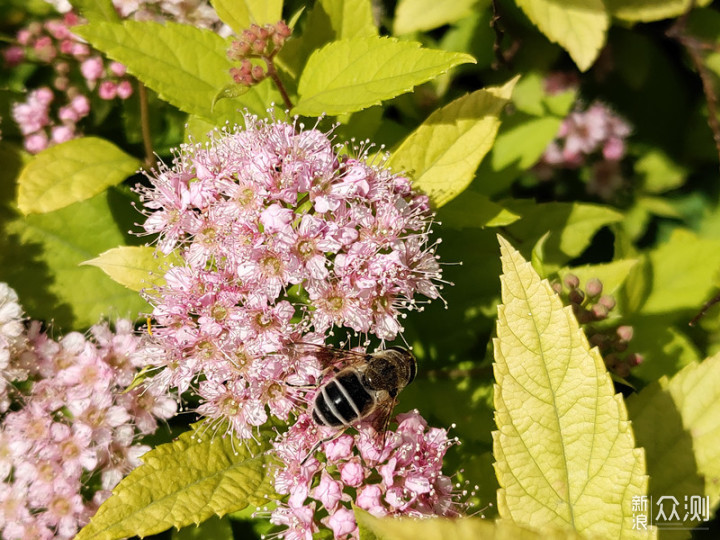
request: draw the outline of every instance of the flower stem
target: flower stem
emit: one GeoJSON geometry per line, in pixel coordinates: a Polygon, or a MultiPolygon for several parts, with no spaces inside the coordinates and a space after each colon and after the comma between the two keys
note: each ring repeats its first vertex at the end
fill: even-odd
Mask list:
{"type": "Polygon", "coordinates": [[[282,96],[284,104],[289,112],[293,107],[292,101],[291,101],[287,92],[282,82],[279,77],[276,68],[275,70],[274,62],[272,57],[262,57],[267,66],[267,75],[272,79],[282,96]]]}

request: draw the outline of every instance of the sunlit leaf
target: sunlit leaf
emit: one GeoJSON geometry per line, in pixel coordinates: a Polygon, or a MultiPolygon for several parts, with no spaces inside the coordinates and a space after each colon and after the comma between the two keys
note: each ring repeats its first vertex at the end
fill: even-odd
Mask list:
{"type": "Polygon", "coordinates": [[[454,198],[469,185],[480,162],[491,148],[500,123],[499,115],[508,100],[517,79],[513,79],[502,87],[492,87],[474,92],[458,99],[431,114],[393,153],[388,163],[395,171],[407,171],[414,180],[414,186],[427,194],[436,206],[442,206],[454,198]]]}
{"type": "Polygon", "coordinates": [[[335,41],[312,54],[301,75],[298,87],[300,99],[292,113],[313,116],[321,114],[338,114],[358,111],[409,91],[415,86],[431,79],[459,64],[474,62],[473,58],[467,54],[421,48],[420,43],[401,41],[387,37],[365,37],[335,41]]]}
{"type": "MultiPolygon", "coordinates": [[[[664,495],[676,497],[682,504],[685,496],[709,495],[713,508],[720,500],[720,355],[716,355],[701,362],[688,365],[669,380],[666,376],[645,388],[640,394],[632,396],[628,402],[628,409],[632,419],[638,441],[646,450],[648,470],[651,476],[650,485],[650,494],[657,498],[664,495]]],[[[699,525],[696,521],[689,526],[699,525]]]]}
{"type": "Polygon", "coordinates": [[[258,444],[251,440],[243,442],[229,436],[204,435],[201,431],[189,431],[172,442],[158,446],[142,457],[143,464],[130,473],[113,491],[113,495],[101,506],[88,525],[76,536],[77,540],[92,539],[117,539],[136,535],[143,536],[160,532],[174,526],[178,528],[203,521],[214,515],[222,516],[239,510],[250,504],[259,505],[266,501],[265,495],[273,495],[269,471],[270,456],[267,452],[269,436],[266,432],[262,443],[258,444]]]}
{"type": "Polygon", "coordinates": [[[609,12],[616,18],[636,22],[650,22],[679,16],[686,12],[690,6],[699,7],[709,5],[712,0],[604,0],[609,12]]]}
{"type": "Polygon", "coordinates": [[[714,287],[713,281],[720,268],[720,240],[701,238],[684,229],[675,229],[667,242],[650,252],[651,278],[651,287],[650,292],[641,309],[643,314],[661,313],[681,309],[699,310],[714,287]]]}
{"type": "MultiPolygon", "coordinates": [[[[186,112],[212,119],[238,121],[240,117],[239,108],[247,108],[253,113],[264,115],[271,96],[267,95],[269,80],[255,87],[238,99],[225,99],[212,106],[218,92],[232,81],[229,72],[232,65],[225,54],[229,43],[214,32],[191,26],[167,22],[163,24],[146,21],[141,22],[127,20],[120,24],[97,22],[73,28],[73,32],[88,40],[93,46],[106,53],[109,57],[126,65],[129,71],[165,100],[186,112]]],[[[272,93],[275,102],[279,102],[279,94],[272,93]]]]}
{"type": "Polygon", "coordinates": [[[51,147],[36,155],[32,161],[24,168],[18,180],[18,207],[24,214],[49,212],[92,197],[121,182],[139,168],[140,162],[107,140],[94,137],[85,137],[76,139],[51,147]]]}
{"type": "Polygon", "coordinates": [[[605,42],[610,17],[606,12],[605,7],[602,0],[567,0],[563,2],[558,2],[551,0],[516,0],[517,4],[521,7],[531,21],[552,41],[563,47],[570,55],[580,70],[585,71],[593,64],[605,42]]]}
{"type": "Polygon", "coordinates": [[[122,246],[103,252],[97,257],[83,262],[82,264],[98,267],[115,281],[134,291],[139,291],[145,288],[164,284],[164,275],[170,264],[179,262],[179,257],[171,255],[167,256],[151,247],[143,246],[122,246]]]}
{"type": "Polygon", "coordinates": [[[102,317],[114,318],[118,316],[136,318],[139,312],[149,308],[138,294],[112,281],[100,269],[79,265],[84,261],[95,257],[104,251],[128,243],[126,235],[136,217],[128,197],[110,190],[92,198],[49,213],[15,218],[8,222],[0,241],[0,280],[6,281],[18,292],[28,313],[33,317],[44,320],[53,319],[58,326],[66,328],[86,327],[96,323],[102,317]]]}
{"type": "Polygon", "coordinates": [[[276,24],[282,17],[283,0],[210,0],[222,21],[232,28],[236,34],[240,35],[242,31],[254,24],[262,26],[266,24],[276,24]]]}
{"type": "Polygon", "coordinates": [[[448,227],[461,229],[471,227],[501,227],[517,221],[520,216],[506,209],[499,204],[495,203],[485,196],[472,191],[466,190],[462,195],[454,199],[440,210],[438,214],[438,219],[444,227],[448,227]]]}
{"type": "Polygon", "coordinates": [[[475,11],[481,9],[477,4],[479,0],[400,0],[397,5],[392,32],[396,35],[406,34],[412,32],[430,30],[459,20],[475,11]]]}
{"type": "Polygon", "coordinates": [[[643,450],[635,447],[633,434],[622,397],[615,394],[612,382],[598,351],[590,348],[569,307],[564,307],[546,280],[541,280],[530,264],[501,237],[502,266],[502,304],[498,309],[497,337],[494,341],[496,389],[495,398],[497,431],[493,433],[496,471],[501,488],[498,494],[498,509],[501,517],[528,526],[571,528],[583,534],[619,538],[646,537],[632,528],[632,498],[646,494],[647,482],[643,450]]]}

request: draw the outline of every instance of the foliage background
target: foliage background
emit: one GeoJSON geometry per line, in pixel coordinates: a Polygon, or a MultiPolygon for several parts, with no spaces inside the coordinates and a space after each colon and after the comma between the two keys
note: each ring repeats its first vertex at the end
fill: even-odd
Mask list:
{"type": "MultiPolygon", "coordinates": [[[[454,263],[445,267],[447,308],[438,302],[407,318],[405,338],[416,350],[422,374],[401,396],[398,411],[417,407],[435,425],[450,426],[463,443],[451,451],[445,470],[463,469],[461,476],[477,486],[482,506],[495,501],[498,486],[493,466],[493,399],[492,344],[500,299],[498,232],[511,242],[543,277],[554,278],[573,272],[582,278],[599,277],[618,301],[611,323],[633,326],[632,349],[646,360],[616,387],[628,396],[720,351],[720,310],[712,308],[694,328],[687,324],[720,285],[720,230],[718,153],[711,128],[720,74],[720,16],[718,3],[652,0],[591,2],[559,8],[547,0],[405,1],[368,4],[360,0],[310,3],[289,0],[281,7],[284,18],[297,21],[294,36],[279,59],[283,79],[295,97],[299,115],[331,114],[320,122],[325,127],[338,121],[337,138],[368,139],[394,152],[429,115],[466,93],[504,84],[520,74],[491,150],[465,180],[457,169],[449,168],[450,197],[437,198],[441,260],[454,263]],[[375,104],[371,100],[346,109],[302,101],[327,65],[315,66],[310,54],[332,41],[377,33],[420,42],[424,47],[470,54],[476,62],[461,65],[375,104]],[[575,103],[605,102],[633,126],[621,167],[622,183],[608,198],[589,194],[590,166],[561,170],[549,181],[540,179],[535,165],[575,103]],[[543,80],[557,70],[577,75],[578,89],[551,96],[545,89],[543,80]]],[[[57,200],[68,190],[48,191],[45,179],[73,148],[59,147],[33,158],[20,150],[20,135],[9,120],[11,103],[46,74],[30,69],[3,71],[0,110],[2,116],[0,278],[16,289],[30,316],[52,323],[55,333],[83,330],[102,317],[135,316],[147,308],[136,292],[113,281],[100,268],[79,265],[114,247],[143,245],[144,239],[130,233],[141,218],[131,204],[136,196],[128,189],[143,178],[133,172],[145,159],[138,96],[112,107],[95,102],[84,139],[102,164],[82,163],[74,177],[87,183],[80,201],[57,200]]],[[[145,52],[164,36],[102,18],[95,1],[74,1],[93,23],[80,33],[94,46],[126,64],[147,85],[153,151],[168,163],[171,149],[192,135],[200,140],[208,128],[238,119],[239,107],[261,115],[279,96],[267,80],[241,97],[211,102],[229,80],[219,36],[190,34],[185,45],[168,34],[166,44],[182,59],[203,58],[202,85],[174,65],[156,71],[152,58],[133,57],[124,39],[135,40],[145,52]]],[[[0,6],[0,24],[5,35],[52,8],[42,2],[13,0],[0,6]]],[[[208,525],[223,530],[215,537],[255,533],[264,526],[241,517],[208,525]]],[[[464,151],[470,155],[489,141],[464,140],[464,151]]],[[[694,538],[711,537],[719,528],[715,521],[710,532],[694,532],[694,538]]],[[[372,59],[355,64],[357,71],[372,70],[372,59]]],[[[214,3],[221,16],[229,2],[214,3]]],[[[183,530],[173,536],[190,537],[194,533],[183,530]]],[[[483,512],[495,518],[494,505],[483,512]]],[[[401,157],[390,164],[403,168],[401,157]]]]}

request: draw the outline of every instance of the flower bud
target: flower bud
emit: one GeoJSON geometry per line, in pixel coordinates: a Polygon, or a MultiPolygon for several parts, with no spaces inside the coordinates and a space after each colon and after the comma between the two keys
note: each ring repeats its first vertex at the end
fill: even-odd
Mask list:
{"type": "Polygon", "coordinates": [[[608,311],[612,310],[616,306],[616,302],[613,296],[607,295],[605,295],[600,298],[598,302],[604,306],[608,309],[608,311]]]}
{"type": "Polygon", "coordinates": [[[624,325],[617,328],[616,333],[619,338],[624,342],[628,342],[632,340],[634,331],[632,326],[624,325]]]}
{"type": "Polygon", "coordinates": [[[591,310],[593,314],[597,320],[601,320],[607,318],[609,312],[606,306],[598,303],[592,306],[591,310]]]}
{"type": "Polygon", "coordinates": [[[578,287],[579,287],[580,282],[578,277],[573,274],[567,274],[563,280],[566,287],[572,290],[577,288],[578,287]]]}
{"type": "Polygon", "coordinates": [[[592,297],[598,296],[602,293],[603,285],[601,281],[596,278],[591,278],[587,283],[585,289],[588,295],[592,297]]]}

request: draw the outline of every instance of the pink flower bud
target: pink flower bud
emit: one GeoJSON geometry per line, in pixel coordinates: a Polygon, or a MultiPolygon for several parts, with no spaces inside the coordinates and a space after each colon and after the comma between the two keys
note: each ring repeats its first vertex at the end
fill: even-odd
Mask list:
{"type": "Polygon", "coordinates": [[[75,134],[74,126],[64,125],[59,126],[53,126],[52,131],[51,138],[54,143],[59,144],[70,140],[74,138],[75,134]]]}
{"type": "Polygon", "coordinates": [[[18,46],[12,46],[2,51],[5,62],[8,67],[15,67],[23,61],[25,57],[25,53],[23,48],[18,46]]]}
{"type": "Polygon", "coordinates": [[[90,103],[89,99],[84,95],[80,94],[72,98],[70,105],[76,112],[81,118],[88,115],[90,111],[90,103]]]}
{"type": "Polygon", "coordinates": [[[127,69],[125,65],[121,63],[112,61],[110,64],[108,70],[117,77],[121,77],[125,75],[127,71],[127,69]]]}
{"type": "Polygon", "coordinates": [[[133,92],[133,88],[131,83],[127,80],[123,80],[119,82],[117,89],[117,97],[123,100],[127,99],[131,96],[133,92]]]}
{"type": "Polygon", "coordinates": [[[81,60],[86,58],[90,55],[90,50],[89,46],[83,43],[75,42],[72,49],[71,53],[76,59],[81,60]]]}
{"type": "Polygon", "coordinates": [[[603,285],[601,281],[596,278],[591,278],[586,284],[585,290],[588,295],[589,296],[593,297],[597,296],[601,294],[603,289],[603,285]]]}
{"type": "Polygon", "coordinates": [[[24,141],[24,146],[27,151],[32,154],[38,153],[47,148],[48,144],[48,139],[47,134],[43,131],[41,131],[28,136],[24,141]]]}
{"type": "Polygon", "coordinates": [[[96,56],[83,61],[80,68],[82,73],[86,80],[91,81],[95,81],[101,77],[103,73],[104,69],[103,62],[101,58],[96,56]]]}
{"type": "Polygon", "coordinates": [[[101,83],[98,92],[100,98],[106,100],[111,100],[115,98],[117,94],[117,85],[112,81],[105,80],[101,83]]]}

